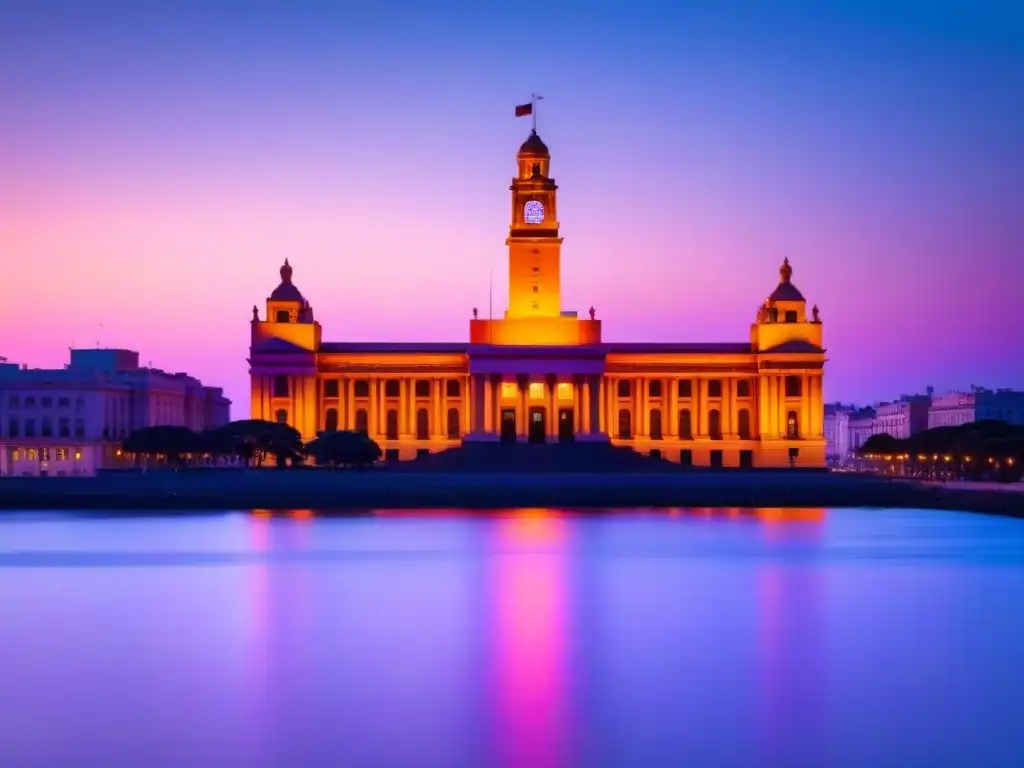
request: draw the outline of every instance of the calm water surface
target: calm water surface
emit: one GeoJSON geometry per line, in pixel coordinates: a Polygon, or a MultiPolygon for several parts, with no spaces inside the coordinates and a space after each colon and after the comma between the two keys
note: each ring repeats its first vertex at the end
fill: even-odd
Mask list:
{"type": "Polygon", "coordinates": [[[579,516],[534,510],[490,516],[449,513],[387,513],[355,518],[250,514],[133,518],[23,514],[0,516],[0,764],[7,766],[424,766],[1021,766],[1024,758],[1024,521],[933,511],[688,511],[579,516]]]}

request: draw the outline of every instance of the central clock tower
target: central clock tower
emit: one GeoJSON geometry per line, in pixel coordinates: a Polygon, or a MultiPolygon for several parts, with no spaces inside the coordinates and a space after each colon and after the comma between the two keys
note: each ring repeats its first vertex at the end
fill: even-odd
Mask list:
{"type": "Polygon", "coordinates": [[[560,291],[560,250],[562,241],[558,228],[556,197],[557,185],[549,176],[550,154],[547,147],[534,130],[521,146],[517,155],[517,175],[510,186],[512,207],[509,236],[506,242],[509,249],[509,300],[506,318],[544,318],[557,317],[561,314],[560,291]]]}

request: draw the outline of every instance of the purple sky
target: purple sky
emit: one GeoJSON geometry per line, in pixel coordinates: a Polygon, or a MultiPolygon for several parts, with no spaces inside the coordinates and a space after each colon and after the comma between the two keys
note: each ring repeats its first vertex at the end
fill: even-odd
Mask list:
{"type": "Polygon", "coordinates": [[[40,0],[0,10],[0,328],[0,355],[35,366],[61,366],[71,344],[130,346],[161,368],[187,371],[227,390],[241,416],[249,409],[246,358],[251,307],[265,302],[287,257],[329,340],[466,340],[472,306],[486,310],[492,269],[496,315],[506,305],[505,247],[515,150],[529,131],[529,120],[512,118],[513,106],[541,92],[540,132],[552,150],[562,226],[564,305],[582,311],[594,304],[610,341],[744,341],[758,304],[776,283],[779,263],[788,255],[800,290],[821,308],[829,356],[827,398],[866,401],[934,387],[1024,386],[1024,39],[1022,14],[1010,2],[856,2],[704,3],[588,2],[533,6],[469,3],[234,3],[60,3],[40,0]]]}

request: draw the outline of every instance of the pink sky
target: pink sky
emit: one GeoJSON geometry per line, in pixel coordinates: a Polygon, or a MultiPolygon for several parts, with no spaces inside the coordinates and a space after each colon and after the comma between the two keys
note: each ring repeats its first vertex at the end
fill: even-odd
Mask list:
{"type": "Polygon", "coordinates": [[[287,257],[329,340],[465,341],[473,305],[486,314],[491,271],[496,315],[506,305],[505,247],[515,150],[529,131],[529,120],[512,118],[513,105],[543,91],[540,132],[552,150],[562,229],[564,306],[582,312],[594,304],[610,341],[744,341],[757,305],[774,286],[783,256],[794,264],[794,282],[822,312],[829,355],[827,398],[864,401],[934,387],[1024,386],[1021,259],[1024,239],[1023,103],[1021,52],[947,41],[942,49],[923,31],[910,38],[861,35],[853,25],[799,49],[750,46],[771,37],[755,25],[736,32],[729,51],[698,35],[677,68],[667,66],[677,47],[654,38],[618,43],[642,80],[628,79],[599,57],[599,43],[615,31],[609,19],[584,35],[569,18],[554,18],[562,64],[522,76],[509,33],[482,28],[466,50],[389,49],[377,30],[374,49],[361,58],[343,28],[303,18],[288,41],[253,22],[219,38],[200,24],[147,26],[142,17],[80,35],[76,21],[53,27],[27,13],[0,64],[17,63],[0,97],[0,242],[4,271],[0,294],[0,355],[34,366],[61,366],[70,346],[128,346],[160,368],[186,371],[227,390],[238,416],[248,413],[247,350],[251,306],[263,306],[287,257]]]}

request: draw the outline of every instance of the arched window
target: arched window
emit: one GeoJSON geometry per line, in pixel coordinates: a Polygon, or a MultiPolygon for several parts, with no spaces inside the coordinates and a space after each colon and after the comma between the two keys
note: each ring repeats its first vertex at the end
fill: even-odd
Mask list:
{"type": "Polygon", "coordinates": [[[690,409],[681,409],[678,416],[679,436],[681,439],[688,440],[692,439],[693,435],[692,426],[692,418],[690,409]]]}
{"type": "Polygon", "coordinates": [[[653,398],[660,397],[662,396],[662,381],[657,379],[649,381],[649,396],[653,398]]]}
{"type": "Polygon", "coordinates": [[[325,431],[330,432],[338,431],[338,411],[334,408],[330,408],[326,410],[325,417],[325,431]]]}
{"type": "Polygon", "coordinates": [[[286,409],[279,409],[275,411],[275,421],[280,424],[287,424],[288,417],[288,413],[286,409]]]}
{"type": "Polygon", "coordinates": [[[722,438],[721,415],[719,410],[715,409],[711,409],[708,413],[708,427],[709,437],[713,440],[721,440],[722,438]]]}
{"type": "Polygon", "coordinates": [[[274,377],[273,384],[273,397],[288,397],[289,393],[288,377],[284,375],[278,375],[274,377]]]}
{"type": "Polygon", "coordinates": [[[799,376],[787,376],[785,380],[785,397],[800,397],[802,393],[801,380],[799,376]]]}
{"type": "Polygon", "coordinates": [[[618,397],[622,398],[626,398],[630,396],[631,390],[630,380],[626,379],[620,379],[617,385],[617,389],[618,397]]]}
{"type": "MultiPolygon", "coordinates": [[[[449,439],[458,439],[461,434],[461,430],[460,413],[458,408],[450,408],[447,413],[447,435],[449,439]]],[[[455,381],[456,386],[459,383],[455,381]]]]}
{"type": "Polygon", "coordinates": [[[650,412],[650,438],[656,440],[661,440],[663,436],[662,421],[662,413],[660,409],[652,409],[650,412]]]}
{"type": "Polygon", "coordinates": [[[290,313],[286,310],[277,310],[275,319],[277,323],[286,323],[290,322],[290,313]]]}
{"type": "Polygon", "coordinates": [[[425,408],[421,408],[417,410],[416,419],[416,438],[419,440],[429,440],[429,411],[425,408]]]}
{"type": "Polygon", "coordinates": [[[789,411],[787,417],[787,426],[786,433],[788,439],[799,439],[799,425],[796,411],[789,411]]]}
{"type": "Polygon", "coordinates": [[[738,417],[738,435],[741,440],[748,440],[752,439],[751,435],[750,416],[750,411],[744,408],[739,410],[738,417]]]}
{"type": "Polygon", "coordinates": [[[750,397],[750,382],[746,380],[741,380],[737,382],[737,397],[743,398],[750,397]]]}
{"type": "Polygon", "coordinates": [[[397,409],[389,409],[386,414],[386,438],[390,440],[397,440],[399,437],[399,415],[397,409]]]}
{"type": "Polygon", "coordinates": [[[365,435],[368,434],[368,413],[366,409],[361,408],[356,410],[355,415],[355,430],[365,435]]]}
{"type": "Polygon", "coordinates": [[[618,416],[618,434],[619,438],[627,439],[631,437],[631,413],[629,409],[620,409],[618,416]]]}

